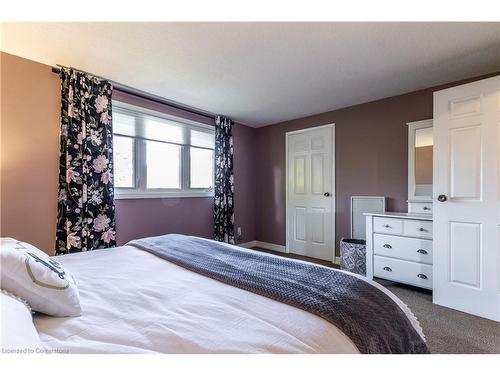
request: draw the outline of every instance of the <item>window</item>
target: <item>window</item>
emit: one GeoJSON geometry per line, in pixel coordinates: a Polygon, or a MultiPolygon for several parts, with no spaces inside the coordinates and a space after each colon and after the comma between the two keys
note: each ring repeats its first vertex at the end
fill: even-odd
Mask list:
{"type": "Polygon", "coordinates": [[[214,170],[214,128],[207,125],[176,118],[160,113],[122,103],[113,102],[114,168],[115,194],[116,199],[125,198],[184,197],[213,196],[214,170]]]}
{"type": "Polygon", "coordinates": [[[114,136],[113,142],[114,152],[113,158],[114,160],[114,180],[115,186],[126,188],[135,188],[134,169],[134,139],[132,138],[118,136],[114,136]]]}

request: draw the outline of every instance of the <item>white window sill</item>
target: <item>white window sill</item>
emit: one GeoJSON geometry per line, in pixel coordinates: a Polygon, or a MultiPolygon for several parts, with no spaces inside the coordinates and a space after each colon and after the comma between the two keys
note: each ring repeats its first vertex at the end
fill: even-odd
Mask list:
{"type": "Polygon", "coordinates": [[[148,199],[183,198],[211,197],[214,197],[214,191],[206,191],[202,190],[198,191],[171,191],[167,192],[163,191],[159,192],[150,192],[116,191],[115,189],[115,194],[114,199],[118,200],[127,199],[148,199]]]}

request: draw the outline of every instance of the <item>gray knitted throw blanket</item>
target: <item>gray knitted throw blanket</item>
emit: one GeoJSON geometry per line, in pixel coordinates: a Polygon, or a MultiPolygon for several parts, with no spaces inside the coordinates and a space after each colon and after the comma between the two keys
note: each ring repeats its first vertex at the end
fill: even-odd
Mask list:
{"type": "Polygon", "coordinates": [[[282,257],[277,257],[257,252],[240,250],[198,238],[172,234],[135,240],[127,243],[184,268],[219,281],[275,300],[302,309],[321,317],[337,327],[349,337],[361,353],[429,353],[426,343],[412,325],[405,313],[389,296],[371,284],[350,274],[304,262],[299,262],[282,257]]]}

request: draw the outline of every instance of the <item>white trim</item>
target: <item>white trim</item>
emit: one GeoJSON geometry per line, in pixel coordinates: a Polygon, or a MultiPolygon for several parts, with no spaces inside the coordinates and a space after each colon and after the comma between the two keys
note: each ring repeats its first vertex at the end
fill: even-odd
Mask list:
{"type": "Polygon", "coordinates": [[[257,246],[256,243],[258,242],[254,240],[255,241],[251,241],[243,243],[236,244],[236,246],[242,247],[244,248],[248,248],[250,249],[257,246]]]}
{"type": "MultiPolygon", "coordinates": [[[[268,250],[276,251],[277,252],[288,253],[285,246],[281,245],[275,244],[259,241],[254,240],[254,241],[245,242],[245,243],[236,244],[236,247],[237,246],[249,249],[256,247],[268,250]]],[[[335,255],[333,263],[339,266],[340,266],[341,258],[336,256],[335,255]]]]}
{"type": "Polygon", "coordinates": [[[433,127],[433,119],[428,119],[424,120],[412,122],[407,123],[408,129],[408,201],[417,202],[427,202],[432,201],[432,196],[415,196],[414,194],[416,186],[415,185],[415,138],[416,130],[426,128],[433,127]]]}
{"type": "Polygon", "coordinates": [[[366,234],[367,232],[366,241],[366,277],[371,280],[373,280],[373,217],[375,217],[371,215],[366,215],[366,234]]]}
{"type": "Polygon", "coordinates": [[[333,232],[332,250],[333,254],[331,259],[336,259],[335,255],[336,235],[335,217],[336,213],[336,186],[335,163],[336,160],[335,155],[336,146],[335,141],[335,123],[334,123],[292,131],[285,133],[285,156],[286,162],[285,179],[285,206],[286,238],[285,253],[290,253],[289,234],[289,221],[288,210],[289,198],[288,193],[289,185],[289,162],[288,151],[289,144],[288,140],[290,135],[300,134],[305,132],[328,128],[332,128],[332,180],[331,192],[332,202],[332,234],[333,232]]]}
{"type": "Polygon", "coordinates": [[[119,189],[121,191],[117,191],[118,189],[115,189],[114,199],[118,200],[125,199],[156,199],[163,198],[161,199],[176,198],[186,198],[209,197],[214,197],[214,193],[213,189],[210,191],[195,191],[191,190],[177,191],[164,191],[156,192],[152,191],[148,192],[141,192],[131,188],[131,192],[122,191],[126,189],[119,189]]]}
{"type": "MultiPolygon", "coordinates": [[[[290,135],[287,131],[285,134],[285,193],[285,247],[286,253],[290,253],[289,234],[289,230],[290,226],[288,217],[289,193],[288,194],[289,186],[289,142],[288,140],[290,135]]],[[[293,134],[292,132],[289,133],[293,134]]]]}
{"type": "Polygon", "coordinates": [[[322,129],[329,128],[329,127],[335,129],[335,123],[331,123],[331,124],[322,125],[322,126],[311,127],[293,131],[286,132],[286,136],[290,135],[294,135],[310,131],[314,130],[318,130],[322,129]]]}
{"type": "Polygon", "coordinates": [[[256,243],[255,247],[259,247],[265,249],[275,251],[284,253],[288,253],[285,246],[281,245],[275,244],[259,241],[255,241],[256,243]]]}
{"type": "Polygon", "coordinates": [[[278,252],[287,253],[286,248],[285,246],[261,241],[253,240],[255,241],[251,241],[244,243],[236,244],[236,247],[237,246],[245,248],[251,248],[258,247],[264,249],[278,252]]]}

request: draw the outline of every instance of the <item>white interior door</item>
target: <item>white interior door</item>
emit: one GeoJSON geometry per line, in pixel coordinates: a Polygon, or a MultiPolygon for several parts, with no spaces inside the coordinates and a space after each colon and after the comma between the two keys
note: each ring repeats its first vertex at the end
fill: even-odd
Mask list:
{"type": "Polygon", "coordinates": [[[334,214],[335,200],[333,167],[334,143],[334,125],[328,125],[320,127],[297,132],[287,133],[287,230],[287,251],[310,257],[333,261],[334,257],[334,214]]]}
{"type": "Polygon", "coordinates": [[[495,320],[500,320],[499,275],[500,261],[499,246],[499,121],[500,99],[498,93],[500,85],[499,76],[444,90],[434,93],[434,175],[433,184],[435,204],[434,209],[434,272],[433,299],[435,303],[495,320]]]}

